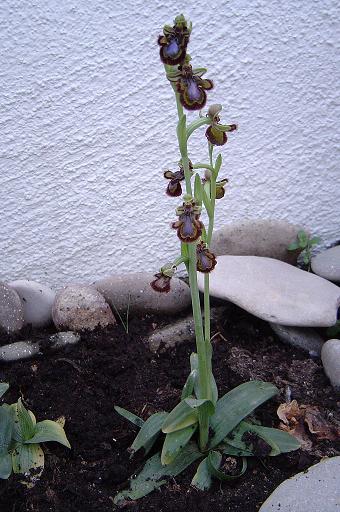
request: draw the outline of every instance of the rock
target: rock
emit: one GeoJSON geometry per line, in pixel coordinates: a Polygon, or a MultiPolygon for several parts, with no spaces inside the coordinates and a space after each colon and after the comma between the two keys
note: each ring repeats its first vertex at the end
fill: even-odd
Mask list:
{"type": "Polygon", "coordinates": [[[340,512],[340,457],[338,456],[323,460],[317,464],[287,480],[280,484],[260,508],[259,512],[340,512]]]}
{"type": "Polygon", "coordinates": [[[8,283],[8,286],[15,290],[18,294],[22,303],[24,315],[24,324],[26,325],[31,324],[32,326],[37,328],[44,327],[52,323],[52,307],[55,297],[55,292],[45,285],[29,280],[18,280],[8,283]]]}
{"type": "MultiPolygon", "coordinates": [[[[215,297],[231,301],[252,314],[267,321],[289,326],[326,327],[334,325],[337,318],[337,311],[340,304],[340,288],[324,279],[283,262],[274,259],[254,256],[218,256],[216,267],[210,276],[210,293],[215,297]]],[[[204,275],[199,273],[198,278],[200,291],[204,290],[204,275]]]]}
{"type": "Polygon", "coordinates": [[[105,327],[116,323],[115,319],[109,306],[105,301],[104,297],[94,288],[86,285],[78,285],[74,284],[66,287],[57,293],[52,310],[53,321],[58,329],[65,329],[79,331],[87,329],[92,330],[98,326],[105,327]]]}
{"type": "Polygon", "coordinates": [[[9,362],[14,361],[31,358],[39,353],[40,348],[38,343],[32,343],[28,341],[22,341],[16,342],[11,344],[5,345],[0,348],[0,361],[5,362],[9,362]]]}
{"type": "Polygon", "coordinates": [[[233,222],[214,232],[211,247],[213,252],[217,255],[243,255],[268,257],[280,260],[296,266],[298,254],[302,251],[288,251],[287,248],[290,243],[295,241],[297,237],[297,233],[304,228],[289,223],[285,221],[273,220],[253,219],[233,222]]]}
{"type": "Polygon", "coordinates": [[[3,330],[8,333],[14,333],[18,331],[23,327],[24,323],[24,317],[23,310],[19,295],[18,296],[17,292],[5,284],[0,282],[0,330],[3,330]]]}
{"type": "Polygon", "coordinates": [[[322,349],[321,356],[322,361],[325,373],[331,382],[332,386],[338,391],[340,391],[340,339],[332,339],[325,342],[322,349]]]}
{"type": "Polygon", "coordinates": [[[154,280],[154,273],[143,272],[130,274],[113,275],[98,281],[94,285],[99,292],[102,293],[106,300],[115,311],[115,307],[121,313],[125,315],[129,304],[129,314],[166,314],[173,315],[186,309],[191,303],[190,289],[186,283],[176,277],[171,280],[171,290],[167,293],[158,293],[151,288],[150,282],[154,280]]]}
{"type": "Polygon", "coordinates": [[[308,352],[311,357],[320,357],[322,347],[324,343],[323,339],[314,329],[305,327],[295,327],[280,325],[281,324],[270,323],[273,330],[282,341],[302,350],[308,352]]]}
{"type": "Polygon", "coordinates": [[[67,346],[73,345],[78,343],[80,339],[80,335],[71,331],[67,331],[65,332],[60,332],[53,335],[49,337],[49,341],[50,347],[51,349],[55,350],[66,347],[67,346]]]}
{"type": "Polygon", "coordinates": [[[340,282],[340,245],[337,246],[320,253],[313,257],[311,262],[311,266],[314,273],[328,280],[336,282],[340,282]]]}

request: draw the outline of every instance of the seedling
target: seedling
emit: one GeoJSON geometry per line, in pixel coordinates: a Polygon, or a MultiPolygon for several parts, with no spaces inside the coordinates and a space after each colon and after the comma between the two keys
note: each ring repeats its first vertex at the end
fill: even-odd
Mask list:
{"type": "MultiPolygon", "coordinates": [[[[0,479],[8,479],[12,473],[25,475],[26,483],[31,487],[38,480],[42,473],[44,468],[44,452],[39,444],[51,441],[58,442],[66,447],[71,448],[61,423],[49,420],[37,422],[33,413],[26,409],[21,399],[16,403],[11,405],[3,404],[0,408],[0,479]]],[[[0,383],[0,397],[6,392],[9,386],[5,383],[0,383]]]]}
{"type": "Polygon", "coordinates": [[[309,272],[311,268],[312,250],[314,246],[320,243],[321,239],[317,236],[310,238],[308,234],[305,231],[301,230],[297,234],[297,239],[288,246],[288,251],[293,251],[300,250],[304,265],[306,265],[309,272]]]}
{"type": "Polygon", "coordinates": [[[161,434],[164,438],[161,452],[153,454],[139,474],[131,479],[129,489],[120,492],[115,498],[115,504],[122,504],[126,499],[136,500],[146,495],[183,471],[194,462],[200,460],[192,485],[201,490],[208,490],[213,479],[228,480],[243,474],[247,466],[247,456],[273,456],[299,448],[299,443],[288,433],[259,425],[248,418],[257,407],[279,392],[273,384],[259,381],[245,382],[220,398],[212,370],[212,350],[210,324],[209,273],[213,271],[217,263],[215,256],[210,249],[214,223],[216,201],[224,196],[228,178],[220,178],[222,163],[221,153],[214,159],[214,147],[226,145],[228,133],[237,129],[235,124],[220,124],[221,105],[211,105],[205,115],[200,114],[197,119],[188,124],[184,110],[199,111],[205,107],[208,92],[214,86],[212,81],[203,77],[207,69],[191,67],[191,57],[186,53],[192,27],[182,15],[176,17],[173,27],[166,24],[158,41],[167,79],[171,85],[175,94],[178,119],[177,134],[180,156],[177,171],[166,170],[163,176],[168,180],[166,192],[169,196],[178,197],[184,192],[181,203],[176,210],[177,220],[171,223],[181,243],[181,252],[174,261],[162,267],[151,284],[152,288],[159,293],[169,293],[171,280],[178,267],[184,264],[189,275],[197,350],[190,358],[191,370],[183,388],[181,400],[171,412],[158,412],[149,417],[146,421],[121,407],[115,406],[117,412],[140,429],[130,449],[132,455],[142,448],[146,454],[154,449],[155,442],[161,434]],[[208,162],[195,163],[189,158],[188,143],[192,134],[204,125],[208,147],[208,162]],[[224,456],[234,456],[239,458],[238,475],[224,473],[222,461],[224,456]],[[204,323],[202,317],[197,279],[197,272],[204,272],[204,323]],[[200,215],[205,208],[208,218],[208,227],[204,226],[200,215]]]}

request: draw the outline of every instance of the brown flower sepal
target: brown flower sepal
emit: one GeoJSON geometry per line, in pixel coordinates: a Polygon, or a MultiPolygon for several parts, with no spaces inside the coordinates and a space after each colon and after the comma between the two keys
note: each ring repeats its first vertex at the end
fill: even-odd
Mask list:
{"type": "Polygon", "coordinates": [[[197,259],[197,270],[203,273],[208,273],[212,271],[215,267],[217,263],[216,257],[209,249],[206,243],[202,241],[198,243],[196,247],[197,259]]]}
{"type": "Polygon", "coordinates": [[[160,46],[160,55],[161,61],[165,64],[174,66],[183,62],[186,56],[186,51],[190,35],[191,27],[188,28],[187,23],[183,15],[181,15],[176,17],[173,27],[166,25],[163,30],[163,35],[159,35],[158,42],[160,46]]]}
{"type": "Polygon", "coordinates": [[[186,63],[179,67],[180,73],[176,82],[176,87],[180,97],[180,101],[183,107],[189,110],[200,110],[205,106],[207,97],[206,90],[209,90],[213,88],[213,82],[208,79],[203,79],[202,76],[206,70],[193,70],[190,64],[186,63]]]}
{"type": "Polygon", "coordinates": [[[172,228],[177,230],[177,235],[181,241],[187,243],[191,243],[198,239],[202,234],[203,224],[199,219],[201,208],[196,204],[194,200],[184,201],[183,205],[177,208],[176,212],[180,219],[172,224],[172,228]]]}

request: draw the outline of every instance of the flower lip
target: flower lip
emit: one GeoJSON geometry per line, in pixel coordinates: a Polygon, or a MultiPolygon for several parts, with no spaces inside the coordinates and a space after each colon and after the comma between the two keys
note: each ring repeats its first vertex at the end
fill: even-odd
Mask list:
{"type": "Polygon", "coordinates": [[[204,106],[207,99],[206,90],[209,90],[213,88],[213,82],[208,79],[203,79],[202,76],[205,70],[193,70],[191,65],[188,63],[179,66],[179,73],[176,84],[177,91],[179,94],[182,106],[188,110],[201,110],[204,106]]]}
{"type": "Polygon", "coordinates": [[[186,51],[190,35],[190,27],[189,30],[185,19],[183,15],[176,17],[173,27],[166,25],[163,29],[163,35],[159,36],[158,43],[161,46],[160,51],[160,57],[163,63],[169,65],[177,65],[185,61],[186,55],[186,51]]]}
{"type": "Polygon", "coordinates": [[[183,202],[183,205],[177,208],[177,215],[179,216],[179,220],[173,223],[172,224],[172,228],[177,230],[177,235],[181,241],[187,243],[191,243],[198,239],[201,236],[203,228],[203,223],[199,219],[201,211],[200,207],[196,205],[195,201],[193,199],[183,202]]]}
{"type": "Polygon", "coordinates": [[[203,273],[209,273],[216,267],[217,261],[215,256],[210,250],[205,242],[202,241],[197,244],[196,248],[197,258],[197,270],[203,273]]]}

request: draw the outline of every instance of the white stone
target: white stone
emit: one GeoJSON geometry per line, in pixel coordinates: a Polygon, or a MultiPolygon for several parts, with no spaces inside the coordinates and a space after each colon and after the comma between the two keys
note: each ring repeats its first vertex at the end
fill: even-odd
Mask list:
{"type": "Polygon", "coordinates": [[[271,322],[270,324],[272,328],[276,334],[282,341],[302,350],[308,352],[311,357],[320,357],[322,347],[324,343],[322,338],[317,331],[311,328],[305,327],[285,326],[277,324],[271,322]]]}
{"type": "Polygon", "coordinates": [[[338,456],[323,460],[317,464],[287,480],[280,484],[260,508],[259,512],[340,512],[340,457],[338,456]]]}
{"type": "Polygon", "coordinates": [[[0,282],[0,330],[3,330],[8,333],[13,333],[19,331],[23,327],[24,323],[24,317],[22,305],[20,298],[16,291],[11,288],[4,283],[0,282]]]}
{"type": "Polygon", "coordinates": [[[23,308],[25,325],[30,324],[34,327],[39,328],[49,325],[52,321],[52,307],[55,297],[55,292],[45,285],[29,280],[15,280],[7,284],[17,292],[21,300],[23,308]]]}
{"type": "Polygon", "coordinates": [[[187,308],[191,303],[190,289],[186,283],[179,279],[175,278],[171,279],[171,290],[167,293],[161,293],[154,291],[149,284],[155,279],[153,273],[147,272],[127,274],[119,274],[108,277],[98,281],[94,285],[103,295],[114,311],[116,309],[121,313],[125,314],[129,305],[129,314],[175,314],[187,308]]]}
{"type": "Polygon", "coordinates": [[[39,353],[39,343],[32,343],[28,341],[21,341],[5,345],[0,348],[0,361],[7,362],[15,361],[30,358],[39,353]]]}
{"type": "Polygon", "coordinates": [[[311,262],[312,269],[314,273],[328,280],[336,282],[340,282],[340,245],[329,249],[316,255],[311,262]]]}
{"type": "MultiPolygon", "coordinates": [[[[275,259],[252,256],[219,256],[214,270],[210,275],[210,293],[215,297],[231,301],[252,314],[270,322],[278,323],[283,325],[317,327],[328,327],[335,324],[337,317],[337,311],[340,304],[340,288],[324,279],[275,259]]],[[[200,291],[204,290],[204,275],[199,272],[198,277],[200,291]]]]}
{"type": "Polygon", "coordinates": [[[304,228],[285,221],[265,219],[249,219],[229,223],[213,233],[211,248],[216,255],[243,255],[269,257],[290,263],[295,265],[299,254],[302,250],[288,251],[288,245],[296,240],[298,232],[304,228]]]}
{"type": "Polygon", "coordinates": [[[70,345],[74,345],[78,343],[80,340],[80,335],[71,331],[68,331],[64,332],[59,332],[49,337],[49,343],[51,344],[51,348],[56,350],[60,348],[63,348],[70,345]]]}
{"type": "Polygon", "coordinates": [[[340,339],[332,339],[327,341],[326,341],[322,348],[321,357],[325,373],[331,381],[332,385],[335,389],[340,390],[340,339]]]}
{"type": "Polygon", "coordinates": [[[93,330],[98,326],[105,327],[116,323],[115,319],[109,306],[105,301],[104,297],[94,288],[90,286],[73,284],[66,287],[58,292],[56,296],[52,311],[53,320],[57,328],[61,330],[64,329],[79,331],[84,330],[93,330]]]}

